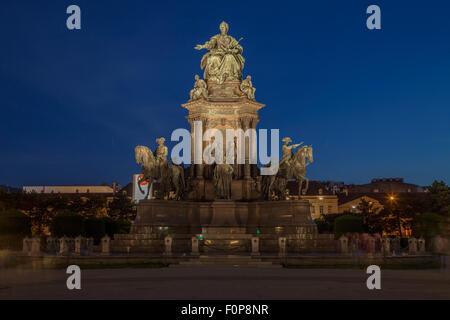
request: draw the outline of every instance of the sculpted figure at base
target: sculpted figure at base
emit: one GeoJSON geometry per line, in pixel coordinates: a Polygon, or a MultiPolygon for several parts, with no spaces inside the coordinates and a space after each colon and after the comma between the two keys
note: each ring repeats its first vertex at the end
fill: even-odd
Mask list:
{"type": "MultiPolygon", "coordinates": [[[[151,184],[156,180],[161,179],[161,183],[162,197],[166,196],[169,198],[170,191],[175,190],[175,199],[179,201],[182,197],[185,189],[184,167],[173,164],[169,164],[167,160],[168,149],[164,144],[165,139],[163,138],[155,139],[159,145],[154,154],[147,146],[137,146],[135,149],[135,158],[137,163],[142,165],[142,171],[144,175],[141,181],[146,181],[151,184]]],[[[147,190],[151,190],[150,186],[147,190]]],[[[149,197],[147,193],[146,198],[149,197]]]]}
{"type": "Polygon", "coordinates": [[[240,85],[240,90],[246,95],[248,99],[253,100],[255,100],[255,93],[256,89],[253,87],[250,76],[246,76],[248,77],[244,80],[242,82],[240,85]]]}
{"type": "Polygon", "coordinates": [[[216,197],[218,199],[231,199],[231,191],[233,171],[233,167],[229,164],[216,164],[214,171],[214,185],[216,197]]]}
{"type": "Polygon", "coordinates": [[[243,49],[237,40],[231,36],[227,35],[229,27],[225,21],[220,24],[220,34],[214,36],[208,41],[202,45],[198,45],[194,48],[198,50],[204,49],[211,50],[204,55],[201,61],[201,67],[204,71],[204,80],[215,82],[220,84],[226,81],[242,81],[242,70],[244,67],[245,60],[242,55],[243,49]]]}
{"type": "Polygon", "coordinates": [[[193,88],[190,92],[190,100],[192,101],[197,100],[201,98],[207,99],[208,93],[207,89],[207,85],[205,81],[201,79],[200,79],[198,75],[195,75],[195,79],[196,81],[194,85],[194,90],[193,88]]]}

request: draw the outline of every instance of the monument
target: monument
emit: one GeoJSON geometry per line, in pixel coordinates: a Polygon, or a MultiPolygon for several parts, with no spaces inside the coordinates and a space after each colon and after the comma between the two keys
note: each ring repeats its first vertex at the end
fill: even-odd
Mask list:
{"type": "Polygon", "coordinates": [[[171,249],[173,253],[206,252],[252,252],[252,238],[258,237],[259,252],[279,252],[279,238],[285,238],[286,251],[300,252],[311,249],[312,243],[317,246],[317,228],[311,218],[309,201],[300,199],[290,200],[286,198],[286,183],[294,178],[299,184],[298,196],[304,194],[307,189],[306,166],[313,161],[312,147],[291,143],[291,138],[283,138],[283,154],[278,171],[271,175],[261,175],[257,164],[251,163],[250,158],[253,148],[249,142],[250,137],[244,137],[242,146],[235,135],[223,143],[224,153],[233,150],[235,160],[238,154],[245,159],[242,163],[207,163],[203,160],[195,161],[195,148],[202,153],[215,141],[201,141],[201,145],[196,145],[196,125],[201,124],[203,131],[210,129],[220,130],[225,137],[227,128],[245,132],[250,129],[256,129],[259,118],[258,111],[265,106],[255,100],[255,91],[249,75],[244,79],[242,75],[245,61],[240,41],[227,34],[229,29],[227,22],[221,22],[219,33],[203,44],[194,47],[198,50],[207,50],[201,60],[201,67],[204,71],[203,80],[196,74],[194,88],[189,92],[190,100],[182,105],[188,112],[186,118],[190,124],[191,142],[191,164],[180,165],[168,160],[168,151],[163,138],[156,139],[158,146],[153,153],[147,146],[136,146],[135,151],[136,162],[142,165],[143,181],[150,183],[160,181],[159,191],[147,200],[140,200],[137,206],[137,216],[129,235],[115,235],[112,245],[114,252],[125,252],[130,246],[132,252],[165,252],[164,239],[169,236],[172,240],[171,249]],[[193,248],[193,237],[199,239],[198,248],[193,248]]]}

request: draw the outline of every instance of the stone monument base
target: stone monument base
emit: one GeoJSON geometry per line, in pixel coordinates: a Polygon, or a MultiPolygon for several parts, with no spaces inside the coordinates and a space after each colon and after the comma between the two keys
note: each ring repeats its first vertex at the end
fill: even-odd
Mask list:
{"type": "Polygon", "coordinates": [[[191,237],[199,237],[199,252],[231,253],[236,252],[251,252],[251,237],[259,237],[259,251],[264,252],[278,252],[278,238],[283,237],[287,239],[287,246],[296,251],[300,248],[307,249],[313,246],[317,237],[317,227],[311,218],[309,201],[305,200],[240,202],[229,200],[221,200],[200,202],[188,201],[142,200],[138,205],[136,219],[129,234],[115,235],[112,244],[112,252],[149,253],[162,253],[164,249],[164,239],[168,236],[172,238],[172,252],[189,254],[192,250],[191,245],[191,237]]]}

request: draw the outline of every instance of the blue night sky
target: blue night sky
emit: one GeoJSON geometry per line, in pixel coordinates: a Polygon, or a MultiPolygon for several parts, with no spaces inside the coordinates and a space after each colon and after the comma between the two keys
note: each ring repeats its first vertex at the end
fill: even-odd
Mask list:
{"type": "Polygon", "coordinates": [[[295,141],[313,145],[315,161],[309,168],[308,175],[311,179],[365,183],[375,177],[404,177],[405,181],[422,185],[431,184],[434,179],[450,181],[450,1],[377,0],[341,1],[204,1],[94,1],[90,0],[26,1],[8,0],[1,3],[0,98],[0,183],[14,186],[33,185],[96,184],[115,180],[124,185],[141,169],[134,161],[134,147],[140,143],[155,149],[155,138],[162,136],[169,140],[173,128],[188,128],[185,109],[180,106],[188,100],[195,74],[203,75],[199,64],[203,53],[192,48],[218,33],[218,25],[223,19],[230,24],[229,34],[241,40],[246,61],[244,76],[251,74],[257,101],[267,105],[261,110],[259,128],[280,128],[280,137],[289,136],[295,141]],[[72,4],[80,5],[82,13],[82,30],[70,32],[66,27],[66,7],[72,4]],[[380,5],[382,14],[382,30],[369,31],[366,27],[366,8],[372,4],[380,5]]]}

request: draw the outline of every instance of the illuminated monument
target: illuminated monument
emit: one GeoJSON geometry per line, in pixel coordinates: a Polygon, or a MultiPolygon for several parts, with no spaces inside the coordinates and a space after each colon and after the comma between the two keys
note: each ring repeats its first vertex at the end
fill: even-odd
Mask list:
{"type": "MultiPolygon", "coordinates": [[[[312,146],[289,145],[291,138],[283,138],[283,156],[279,164],[279,170],[273,175],[261,175],[258,166],[249,162],[252,147],[244,137],[246,143],[240,145],[234,137],[224,142],[224,149],[232,148],[245,159],[244,163],[238,164],[195,162],[194,146],[191,150],[191,164],[185,167],[168,161],[168,150],[164,143],[164,138],[157,139],[158,146],[154,152],[144,146],[137,146],[135,150],[136,162],[142,165],[143,179],[149,182],[160,180],[160,187],[156,195],[150,200],[141,200],[137,206],[137,217],[129,235],[115,235],[113,250],[117,252],[163,252],[165,238],[170,236],[173,253],[190,253],[193,236],[200,239],[200,252],[251,252],[251,237],[258,237],[260,252],[277,252],[280,238],[286,239],[287,250],[293,252],[303,252],[320,250],[316,226],[311,218],[309,201],[300,199],[288,200],[286,193],[286,182],[295,178],[299,184],[299,196],[308,189],[308,180],[305,176],[307,162],[313,162],[312,146]],[[293,149],[300,147],[294,155],[293,149]]],[[[220,25],[220,33],[202,45],[196,45],[195,50],[208,50],[201,60],[201,67],[204,71],[204,80],[196,75],[194,87],[190,92],[190,100],[182,106],[188,110],[187,119],[191,127],[191,146],[195,145],[197,131],[195,126],[201,124],[204,133],[207,129],[218,129],[226,136],[225,129],[256,129],[259,118],[258,112],[264,105],[255,101],[255,94],[250,75],[243,80],[242,73],[244,66],[243,49],[239,42],[227,34],[229,26],[224,21],[220,25]]],[[[201,155],[211,142],[200,138],[201,155]]]]}

